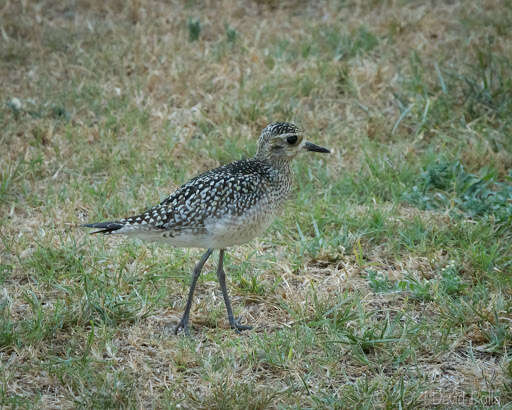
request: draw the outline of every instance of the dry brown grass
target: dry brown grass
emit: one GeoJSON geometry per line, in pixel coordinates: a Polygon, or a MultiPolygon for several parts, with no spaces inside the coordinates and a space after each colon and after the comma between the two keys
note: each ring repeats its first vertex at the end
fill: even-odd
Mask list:
{"type": "MultiPolygon", "coordinates": [[[[74,2],[6,1],[0,4],[1,241],[0,250],[0,402],[7,407],[73,408],[78,407],[192,408],[369,407],[511,404],[511,307],[509,226],[491,219],[453,218],[453,208],[424,210],[401,199],[433,157],[459,159],[471,173],[489,165],[503,182],[512,165],[508,96],[500,105],[479,100],[465,88],[481,58],[488,67],[512,56],[512,40],[508,27],[512,12],[510,2],[500,1],[256,1],[186,2],[78,0],[74,2]],[[198,284],[192,317],[193,339],[174,336],[170,330],[178,321],[184,305],[190,269],[198,253],[88,237],[75,226],[86,221],[114,217],[151,205],[196,173],[254,152],[256,135],[264,125],[273,120],[295,120],[312,133],[312,139],[335,150],[327,161],[301,160],[298,166],[299,196],[266,237],[230,251],[231,291],[236,312],[256,328],[237,337],[227,328],[221,294],[211,273],[198,284]],[[463,286],[449,291],[442,275],[453,259],[463,286]],[[200,19],[200,39],[191,42],[188,21],[200,19]],[[371,270],[379,273],[375,282],[369,280],[371,270]],[[409,105],[410,115],[399,118],[409,105]],[[467,101],[476,100],[470,111],[467,101]]],[[[500,76],[505,82],[511,71],[504,63],[500,76]]]]}

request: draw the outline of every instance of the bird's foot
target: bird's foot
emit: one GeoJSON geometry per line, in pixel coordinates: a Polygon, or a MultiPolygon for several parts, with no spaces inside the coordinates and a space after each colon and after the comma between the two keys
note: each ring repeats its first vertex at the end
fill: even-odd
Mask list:
{"type": "Polygon", "coordinates": [[[242,331],[246,330],[250,330],[254,327],[248,325],[244,325],[240,324],[238,320],[233,320],[233,322],[231,324],[231,328],[234,329],[236,333],[240,334],[242,331]]]}
{"type": "Polygon", "coordinates": [[[174,330],[175,335],[178,335],[179,332],[182,331],[184,335],[189,336],[190,334],[188,323],[188,320],[185,320],[185,318],[182,318],[174,330]]]}

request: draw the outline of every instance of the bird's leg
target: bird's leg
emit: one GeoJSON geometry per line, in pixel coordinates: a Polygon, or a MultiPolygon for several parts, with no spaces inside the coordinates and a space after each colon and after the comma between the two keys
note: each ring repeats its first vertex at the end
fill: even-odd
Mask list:
{"type": "Polygon", "coordinates": [[[226,307],[229,321],[231,328],[234,329],[238,334],[243,330],[249,330],[253,328],[251,326],[243,325],[239,324],[234,318],[231,305],[226,286],[225,277],[225,273],[223,269],[224,249],[221,249],[219,255],[219,260],[217,272],[217,275],[222,292],[226,307]]]}
{"type": "Polygon", "coordinates": [[[181,330],[187,335],[189,334],[188,322],[195,288],[196,284],[201,272],[201,270],[213,251],[210,247],[203,255],[200,260],[194,268],[192,280],[190,288],[186,305],[185,311],[179,323],[175,328],[175,335],[181,330]]]}

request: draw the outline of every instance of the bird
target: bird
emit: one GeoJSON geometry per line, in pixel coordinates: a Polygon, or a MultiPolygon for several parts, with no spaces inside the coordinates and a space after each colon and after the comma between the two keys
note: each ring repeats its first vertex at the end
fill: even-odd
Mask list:
{"type": "Polygon", "coordinates": [[[205,172],[193,178],[172,193],[157,205],[140,214],[113,221],[86,224],[81,227],[99,229],[91,233],[109,235],[118,234],[139,238],[143,240],[163,242],[178,247],[207,249],[194,268],[184,313],[174,330],[175,335],[181,332],[189,336],[189,318],[196,284],[204,265],[215,249],[219,251],[219,257],[216,271],[226,308],[230,326],[236,333],[253,328],[242,324],[234,318],[231,304],[226,285],[224,266],[224,258],[227,247],[245,244],[264,232],[282,209],[292,189],[292,177],[291,162],[301,152],[306,151],[322,153],[330,153],[329,149],[314,144],[306,140],[303,131],[296,125],[290,122],[273,122],[266,126],[259,135],[257,152],[254,157],[233,162],[205,172]]]}

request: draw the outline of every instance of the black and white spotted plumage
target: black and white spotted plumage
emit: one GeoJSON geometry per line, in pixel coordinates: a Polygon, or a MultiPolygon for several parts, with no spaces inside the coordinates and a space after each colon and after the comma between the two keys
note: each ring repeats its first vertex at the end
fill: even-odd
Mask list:
{"type": "Polygon", "coordinates": [[[245,242],[246,236],[265,227],[267,219],[276,214],[291,188],[291,180],[289,172],[283,173],[275,169],[268,162],[257,159],[249,159],[235,162],[206,172],[194,178],[173,193],[159,204],[138,215],[112,222],[88,225],[92,227],[102,228],[101,233],[134,235],[151,240],[166,240],[179,246],[192,246],[203,238],[213,241],[218,236],[218,246],[207,245],[207,247],[222,247],[245,242]],[[236,235],[236,231],[249,231],[247,234],[236,235]]]}
{"type": "Polygon", "coordinates": [[[223,249],[230,246],[247,242],[265,230],[281,208],[290,191],[292,181],[290,167],[290,161],[301,147],[300,141],[293,146],[287,143],[281,136],[299,135],[299,129],[292,123],[272,123],[264,129],[259,140],[258,154],[253,158],[234,162],[206,172],[192,179],[166,198],[159,204],[138,215],[111,222],[106,222],[84,225],[88,227],[99,228],[95,233],[132,235],[148,240],[164,241],[180,247],[198,247],[223,249]]]}

